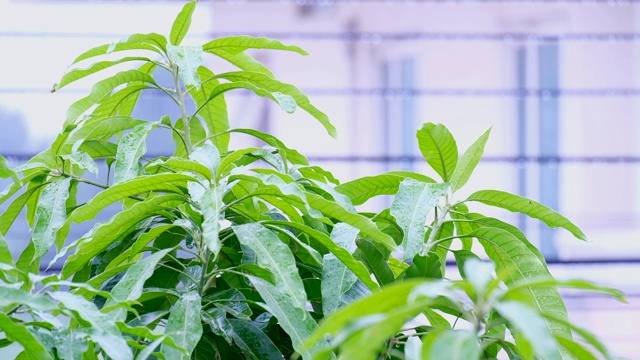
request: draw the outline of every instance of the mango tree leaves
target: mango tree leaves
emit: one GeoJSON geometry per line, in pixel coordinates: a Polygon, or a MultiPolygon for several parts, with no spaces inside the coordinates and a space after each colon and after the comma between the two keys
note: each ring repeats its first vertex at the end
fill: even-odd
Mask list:
{"type": "Polygon", "coordinates": [[[19,183],[20,180],[18,178],[16,173],[12,170],[10,168],[5,158],[0,155],[0,179],[7,178],[11,178],[15,181],[13,182],[19,183]]]}
{"type": "Polygon", "coordinates": [[[139,160],[146,151],[146,139],[149,134],[157,125],[156,123],[150,123],[148,122],[137,126],[130,132],[123,136],[119,143],[114,173],[114,184],[118,184],[138,176],[139,168],[139,160]]]}
{"type": "Polygon", "coordinates": [[[148,34],[132,34],[126,39],[115,43],[102,45],[91,49],[78,56],[73,62],[73,64],[90,58],[115,52],[130,50],[148,50],[156,52],[160,54],[166,49],[166,39],[162,35],[155,33],[150,33],[148,34]]]}
{"type": "Polygon", "coordinates": [[[281,82],[272,78],[265,74],[245,71],[238,72],[230,72],[217,75],[218,78],[223,78],[233,82],[248,82],[256,86],[272,93],[281,93],[293,97],[296,104],[318,120],[325,128],[330,135],[335,138],[337,135],[335,127],[331,123],[326,115],[310,103],[306,95],[295,86],[281,82]]]}
{"type": "Polygon", "coordinates": [[[42,191],[36,210],[36,215],[37,219],[31,240],[34,244],[35,248],[34,258],[38,258],[47,253],[49,249],[55,241],[57,232],[64,225],[66,218],[66,202],[69,195],[69,189],[71,178],[64,178],[52,182],[46,185],[42,191]]]}
{"type": "Polygon", "coordinates": [[[228,52],[234,54],[242,52],[249,49],[260,49],[281,50],[295,52],[304,55],[308,55],[308,52],[296,46],[282,44],[280,41],[267,38],[240,35],[238,36],[229,36],[215,39],[203,45],[202,47],[204,51],[209,52],[215,49],[223,49],[228,52]]]}
{"type": "MultiPolygon", "coordinates": [[[[341,304],[341,297],[355,284],[358,279],[354,273],[333,254],[330,253],[323,256],[323,267],[321,287],[322,297],[322,308],[325,316],[335,311],[341,304]]],[[[339,246],[351,252],[356,247],[355,243],[359,230],[342,222],[333,227],[331,235],[332,240],[339,246]]]]}
{"type": "Polygon", "coordinates": [[[349,197],[354,205],[361,205],[371,198],[381,195],[392,195],[397,193],[401,183],[407,178],[412,178],[424,182],[435,182],[427,177],[418,174],[399,172],[391,172],[379,175],[362,177],[352,181],[341,184],[336,187],[337,191],[349,197]]]}
{"type": "Polygon", "coordinates": [[[178,73],[180,78],[185,85],[186,86],[193,86],[198,90],[201,86],[201,80],[198,73],[198,68],[203,65],[203,60],[202,56],[203,52],[201,46],[181,46],[167,45],[167,53],[170,60],[172,62],[178,66],[178,73]]]}
{"type": "Polygon", "coordinates": [[[437,359],[466,360],[474,360],[479,359],[482,351],[476,334],[471,331],[465,330],[446,330],[427,335],[423,338],[422,359],[437,359]]]}
{"type": "Polygon", "coordinates": [[[70,162],[70,163],[88,171],[98,176],[98,169],[97,165],[90,155],[83,151],[79,151],[68,155],[61,155],[61,158],[70,162]]]}
{"type": "Polygon", "coordinates": [[[203,165],[208,168],[212,176],[209,177],[215,178],[220,164],[220,152],[211,142],[207,141],[203,145],[195,148],[194,148],[191,154],[189,154],[189,158],[203,165]]]}
{"type": "Polygon", "coordinates": [[[156,85],[154,79],[148,74],[138,70],[129,70],[127,71],[120,72],[113,76],[104,80],[97,82],[92,88],[91,92],[88,96],[77,101],[72,104],[67,111],[67,116],[63,126],[66,127],[76,122],[80,117],[83,114],[107,95],[111,93],[115,88],[123,84],[138,81],[151,84],[156,85]]]}
{"type": "Polygon", "coordinates": [[[257,223],[250,223],[244,225],[234,226],[233,230],[243,246],[251,249],[255,254],[257,264],[261,267],[269,271],[274,275],[275,281],[275,285],[280,292],[290,297],[293,305],[304,310],[307,300],[303,284],[295,264],[295,259],[288,246],[283,243],[275,234],[263,226],[257,223]]]}
{"type": "Polygon", "coordinates": [[[95,304],[79,296],[66,292],[57,291],[50,293],[51,297],[57,300],[66,308],[78,314],[79,317],[91,325],[90,338],[101,347],[109,357],[115,360],[128,360],[134,357],[130,349],[114,322],[109,315],[100,312],[95,304]]]}
{"type": "Polygon", "coordinates": [[[463,187],[469,179],[473,171],[479,162],[483,154],[485,146],[490,134],[491,129],[489,129],[468,148],[459,160],[451,177],[450,181],[452,185],[451,189],[452,193],[463,187]]]}
{"type": "Polygon", "coordinates": [[[250,359],[263,360],[285,360],[278,348],[266,334],[255,325],[248,321],[233,319],[228,319],[229,322],[233,330],[232,335],[234,341],[250,359]]]}
{"type": "Polygon", "coordinates": [[[453,137],[447,128],[441,124],[426,123],[417,131],[417,136],[419,148],[424,158],[428,163],[441,177],[445,182],[450,180],[456,166],[458,159],[458,152],[456,143],[453,137]]]}
{"type": "Polygon", "coordinates": [[[208,69],[204,67],[197,68],[197,74],[200,78],[206,80],[199,89],[194,87],[190,92],[193,99],[199,109],[198,114],[203,120],[209,136],[216,135],[210,139],[222,154],[227,152],[230,139],[230,135],[225,131],[229,130],[229,123],[226,100],[223,96],[217,96],[209,100],[209,95],[216,86],[220,84],[218,80],[214,78],[214,74],[208,69]]]}
{"type": "Polygon", "coordinates": [[[469,196],[467,201],[477,201],[488,205],[502,208],[514,212],[522,213],[528,216],[542,221],[550,227],[553,228],[561,227],[572,233],[575,237],[582,240],[586,240],[585,234],[575,225],[569,220],[554,210],[544,205],[529,199],[517,195],[495,190],[483,190],[474,193],[469,196]]]}
{"type": "Polygon", "coordinates": [[[403,230],[404,236],[401,246],[403,250],[403,260],[412,259],[419,251],[424,242],[426,217],[432,208],[437,205],[441,197],[446,195],[450,187],[450,183],[433,184],[420,182],[412,179],[404,179],[400,185],[398,193],[394,199],[391,208],[391,215],[395,217],[398,224],[403,230]]]}
{"type": "Polygon", "coordinates": [[[222,200],[222,190],[215,186],[208,187],[204,192],[200,192],[201,185],[193,183],[189,183],[189,189],[190,195],[199,207],[199,211],[203,218],[201,226],[203,240],[207,247],[213,254],[215,259],[218,255],[222,246],[218,236],[220,231],[220,223],[219,223],[221,211],[223,205],[222,200]]]}
{"type": "Polygon", "coordinates": [[[19,304],[27,306],[35,310],[50,310],[54,308],[54,304],[45,297],[33,295],[23,290],[10,287],[6,285],[0,285],[0,307],[7,307],[11,305],[19,304]]]}
{"type": "MultiPolygon", "coordinates": [[[[115,302],[125,302],[138,299],[142,294],[145,281],[153,275],[157,264],[166,254],[173,250],[173,247],[156,252],[132,265],[127,271],[122,279],[115,285],[111,291],[113,301],[109,300],[104,306],[114,305],[115,302]]],[[[121,307],[110,313],[112,317],[116,321],[124,321],[126,317],[126,310],[121,307]]]]}
{"type": "Polygon", "coordinates": [[[50,352],[46,348],[33,334],[25,325],[13,321],[8,316],[3,313],[0,313],[0,329],[9,340],[20,343],[24,349],[25,358],[30,359],[52,360],[54,359],[50,352]]]}
{"type": "Polygon", "coordinates": [[[136,61],[140,61],[151,62],[150,58],[142,57],[127,57],[112,61],[106,61],[98,62],[93,64],[87,68],[83,69],[74,69],[65,73],[59,83],[55,84],[53,88],[54,91],[58,91],[65,86],[100,71],[108,68],[125,62],[136,61]]]}
{"type": "Polygon", "coordinates": [[[166,325],[165,332],[173,341],[177,345],[186,350],[187,356],[180,350],[166,344],[162,345],[161,350],[166,359],[184,360],[188,360],[193,350],[199,342],[203,332],[201,320],[201,299],[197,292],[193,291],[183,295],[176,303],[173,307],[166,325]]]}
{"type": "MultiPolygon", "coordinates": [[[[236,89],[245,89],[253,91],[256,95],[269,98],[278,104],[281,108],[283,110],[288,113],[292,113],[297,109],[297,104],[293,97],[279,92],[272,92],[259,87],[250,82],[242,81],[236,81],[228,83],[222,83],[217,85],[210,91],[209,96],[204,105],[218,97],[225,92],[236,89]]],[[[199,109],[198,111],[195,113],[199,113],[199,109]]]]}
{"type": "Polygon", "coordinates": [[[186,35],[190,27],[192,15],[196,7],[197,1],[191,1],[184,5],[174,21],[171,29],[169,38],[172,45],[179,45],[182,41],[186,35]]]}

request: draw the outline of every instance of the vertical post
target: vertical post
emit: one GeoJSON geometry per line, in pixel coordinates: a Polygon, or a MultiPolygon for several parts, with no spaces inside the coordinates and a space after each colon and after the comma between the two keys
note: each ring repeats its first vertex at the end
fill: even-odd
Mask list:
{"type": "MultiPolygon", "coordinates": [[[[554,209],[558,209],[559,176],[557,160],[550,160],[558,157],[559,112],[558,75],[558,47],[557,40],[549,43],[540,45],[538,49],[539,77],[539,86],[541,91],[539,95],[539,121],[540,155],[545,161],[540,162],[540,202],[554,209]]],[[[558,253],[555,241],[555,231],[540,223],[540,250],[547,260],[558,260],[558,253]]]]}
{"type": "MultiPolygon", "coordinates": [[[[517,137],[518,141],[517,148],[517,154],[518,158],[522,159],[526,158],[527,154],[527,96],[526,92],[527,86],[526,82],[527,74],[527,52],[526,47],[522,46],[516,49],[516,76],[518,96],[517,97],[517,117],[518,121],[517,130],[517,137]]],[[[522,196],[527,196],[527,171],[528,163],[523,160],[519,160],[517,164],[518,194],[522,196]]],[[[518,221],[519,227],[526,235],[527,216],[523,214],[518,214],[518,221]]]]}

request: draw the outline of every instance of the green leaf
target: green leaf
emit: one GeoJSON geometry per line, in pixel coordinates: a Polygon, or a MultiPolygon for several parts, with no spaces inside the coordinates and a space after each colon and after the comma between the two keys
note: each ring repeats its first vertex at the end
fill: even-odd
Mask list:
{"type": "Polygon", "coordinates": [[[458,152],[455,140],[447,128],[441,124],[425,123],[417,133],[418,144],[421,152],[424,158],[428,163],[441,177],[445,182],[450,180],[456,166],[458,159],[458,152]]]}
{"type": "Polygon", "coordinates": [[[616,359],[605,345],[596,335],[572,323],[565,318],[561,318],[548,314],[543,314],[543,316],[549,320],[557,322],[562,324],[570,328],[573,332],[577,334],[588,343],[595,349],[601,353],[605,359],[616,359]]]}
{"type": "Polygon", "coordinates": [[[395,277],[387,262],[388,255],[383,254],[374,244],[366,240],[361,239],[357,243],[363,261],[371,271],[381,286],[393,283],[395,279],[395,277]]]}
{"type": "Polygon", "coordinates": [[[211,301],[213,305],[225,311],[239,319],[250,321],[251,319],[252,312],[246,301],[245,297],[241,292],[234,288],[231,288],[226,290],[217,292],[205,297],[204,301],[211,301]]]}
{"type": "Polygon", "coordinates": [[[359,261],[354,258],[349,251],[342,247],[337,245],[331,238],[324,233],[303,224],[284,221],[266,221],[265,224],[274,224],[283,227],[290,227],[298,230],[306,234],[319,243],[319,244],[310,243],[317,249],[321,246],[324,247],[339,259],[344,264],[357,276],[359,280],[366,284],[369,289],[373,290],[379,287],[375,282],[371,280],[369,272],[362,262],[359,261]]]}
{"type": "Polygon", "coordinates": [[[243,352],[246,355],[251,359],[262,360],[283,360],[284,358],[278,348],[262,330],[250,322],[236,319],[228,319],[233,329],[232,337],[234,341],[243,352]]]}
{"type": "Polygon", "coordinates": [[[491,128],[482,135],[467,149],[459,160],[451,177],[450,181],[452,185],[451,189],[452,193],[463,187],[467,182],[481,158],[491,130],[491,128]]]}
{"type": "Polygon", "coordinates": [[[3,313],[0,313],[0,328],[8,339],[20,343],[24,349],[25,359],[52,360],[54,359],[51,354],[45,347],[32,333],[25,325],[19,324],[12,321],[8,316],[3,313]]]}
{"type": "Polygon", "coordinates": [[[249,49],[262,49],[279,50],[295,52],[304,55],[308,55],[308,52],[296,46],[288,45],[283,44],[279,41],[267,38],[261,38],[242,35],[238,36],[231,36],[218,38],[207,43],[202,46],[204,50],[208,52],[214,49],[223,49],[231,53],[239,53],[249,49]]]}
{"type": "Polygon", "coordinates": [[[8,165],[8,163],[4,157],[0,155],[0,179],[8,178],[12,178],[13,179],[15,183],[19,183],[20,181],[16,174],[13,170],[12,171],[8,165]]]}
{"type": "Polygon", "coordinates": [[[498,207],[514,212],[522,213],[528,216],[542,221],[550,227],[555,228],[561,227],[572,233],[575,237],[582,240],[586,240],[586,237],[580,229],[569,220],[554,210],[544,205],[521,196],[501,191],[493,190],[483,190],[471,194],[466,201],[474,201],[483,203],[487,205],[498,207]]]}
{"type": "Polygon", "coordinates": [[[66,308],[73,311],[78,314],[80,318],[90,324],[91,328],[90,336],[92,340],[100,346],[111,359],[116,360],[128,360],[133,358],[130,348],[122,337],[120,332],[113,321],[108,314],[101,313],[95,304],[81,297],[67,292],[57,291],[50,293],[51,297],[57,300],[66,308]]]}
{"type": "Polygon", "coordinates": [[[27,306],[35,310],[48,310],[52,309],[56,306],[45,297],[41,296],[33,295],[23,290],[10,287],[4,285],[0,285],[0,307],[7,307],[11,305],[22,305],[27,306]]]}
{"type": "Polygon", "coordinates": [[[91,140],[83,143],[78,149],[81,152],[85,152],[93,159],[108,158],[112,158],[116,156],[117,150],[117,145],[109,142],[103,141],[97,141],[91,140]]]}
{"type": "Polygon", "coordinates": [[[322,344],[319,343],[314,346],[303,347],[303,343],[314,331],[317,327],[316,322],[304,307],[300,307],[296,305],[291,297],[285,294],[277,287],[264,280],[254,277],[250,277],[251,282],[262,298],[265,303],[264,307],[268,311],[277,319],[279,324],[291,339],[294,349],[301,354],[303,359],[308,360],[313,359],[313,355],[322,344]]]}
{"type": "Polygon", "coordinates": [[[570,353],[577,359],[584,360],[597,360],[597,358],[582,344],[578,342],[568,338],[561,336],[555,336],[556,342],[560,345],[570,353]]]}
{"type": "Polygon", "coordinates": [[[98,168],[96,164],[93,160],[91,156],[85,152],[80,151],[67,155],[61,155],[61,158],[70,162],[70,163],[88,171],[98,176],[98,168]]]}
{"type": "Polygon", "coordinates": [[[536,278],[525,280],[519,283],[513,284],[503,295],[503,297],[509,297],[510,294],[515,292],[520,291],[524,288],[545,287],[558,287],[584,290],[605,295],[611,296],[622,302],[626,302],[624,293],[619,290],[613,288],[600,286],[588,281],[576,279],[562,280],[558,280],[546,277],[547,278],[534,279],[536,278]]]}
{"type": "Polygon", "coordinates": [[[153,191],[160,191],[179,192],[175,186],[182,186],[186,187],[186,183],[190,181],[196,181],[193,177],[183,174],[165,174],[167,173],[144,176],[140,176],[110,187],[99,193],[84,205],[75,209],[69,216],[68,222],[80,222],[93,219],[102,209],[111,204],[131,196],[153,191]]]}
{"type": "Polygon", "coordinates": [[[214,88],[220,84],[218,80],[214,78],[214,74],[208,69],[204,67],[197,68],[197,73],[200,79],[207,79],[207,81],[201,84],[200,88],[193,88],[190,93],[196,105],[200,110],[198,113],[202,119],[209,136],[217,135],[210,139],[218,149],[220,153],[224,153],[228,151],[230,136],[226,131],[229,130],[229,122],[226,102],[224,96],[218,96],[213,99],[209,100],[209,95],[214,88]]]}
{"type": "MultiPolygon", "coordinates": [[[[271,92],[257,86],[250,82],[242,81],[236,81],[234,82],[217,84],[210,92],[209,96],[204,105],[208,104],[209,101],[212,101],[225,92],[236,89],[245,89],[253,91],[257,95],[263,97],[267,97],[277,103],[281,108],[283,110],[288,113],[292,113],[296,110],[297,106],[296,102],[293,97],[277,92],[271,92]]],[[[199,108],[197,112],[199,114],[199,108]]]]}
{"type": "Polygon", "coordinates": [[[213,176],[211,177],[216,177],[220,163],[220,152],[210,141],[206,141],[204,144],[198,147],[194,148],[191,154],[189,154],[189,158],[205,166],[210,172],[213,176]]]}
{"type": "Polygon", "coordinates": [[[186,350],[187,356],[179,350],[163,343],[161,350],[166,359],[184,360],[188,360],[193,350],[201,338],[203,330],[200,318],[201,310],[201,299],[197,292],[192,291],[183,295],[176,303],[173,307],[166,325],[165,333],[173,339],[174,343],[186,350]]]}
{"type": "MultiPolygon", "coordinates": [[[[358,278],[353,272],[334,255],[330,253],[323,256],[323,267],[321,285],[323,314],[327,316],[341,306],[341,298],[356,282],[358,278]]],[[[358,229],[344,223],[340,223],[334,226],[331,235],[331,239],[339,246],[350,252],[356,247],[355,243],[359,232],[358,229]]]]}
{"type": "Polygon", "coordinates": [[[14,199],[7,207],[0,217],[0,234],[6,234],[15,220],[29,200],[34,193],[40,190],[43,185],[38,186],[40,187],[33,187],[27,190],[19,196],[14,199]]]}
{"type": "Polygon", "coordinates": [[[245,247],[250,248],[255,254],[256,259],[259,266],[271,272],[274,276],[278,290],[291,298],[292,304],[304,310],[307,300],[302,281],[298,273],[294,256],[288,246],[283,243],[274,233],[258,223],[250,223],[238,226],[233,226],[233,230],[241,244],[245,247]]]}
{"type": "Polygon", "coordinates": [[[132,128],[132,131],[123,136],[119,143],[114,173],[114,184],[118,184],[134,178],[138,176],[139,168],[139,160],[146,152],[146,138],[158,124],[148,122],[132,128]]]}
{"type": "Polygon", "coordinates": [[[222,191],[217,186],[213,186],[205,190],[201,195],[194,197],[193,190],[191,189],[201,189],[201,185],[197,184],[191,185],[190,183],[189,190],[191,196],[199,207],[199,212],[204,217],[201,225],[202,231],[202,238],[207,247],[212,253],[215,259],[218,255],[222,246],[222,244],[219,238],[220,226],[219,222],[223,204],[222,199],[222,191]]]}
{"type": "Polygon", "coordinates": [[[62,331],[57,331],[53,332],[53,339],[56,349],[56,355],[62,360],[74,360],[82,358],[83,353],[88,350],[88,344],[87,340],[88,334],[80,329],[69,328],[62,331]]]}
{"type": "Polygon", "coordinates": [[[9,247],[6,240],[3,235],[1,231],[0,234],[0,263],[9,265],[13,267],[15,266],[9,247]]]}
{"type": "Polygon", "coordinates": [[[422,360],[422,342],[418,336],[412,336],[407,339],[405,346],[405,360],[422,360]]]}
{"type": "MultiPolygon", "coordinates": [[[[142,91],[147,89],[151,89],[154,87],[146,85],[144,82],[134,82],[136,81],[130,83],[125,87],[102,99],[94,109],[91,115],[98,117],[107,117],[119,115],[122,116],[130,116],[142,91]]],[[[147,72],[152,74],[152,71],[147,72]]]]}
{"type": "Polygon", "coordinates": [[[91,140],[107,140],[115,135],[120,134],[122,131],[131,129],[148,122],[127,116],[107,116],[105,117],[99,117],[85,122],[74,130],[69,136],[65,145],[72,144],[73,146],[71,151],[75,151],[84,143],[91,140]]]}
{"type": "Polygon", "coordinates": [[[310,193],[306,193],[307,200],[310,206],[326,215],[353,226],[359,229],[362,233],[393,251],[396,247],[395,243],[391,237],[381,232],[371,220],[359,214],[350,212],[348,211],[337,203],[326,199],[318,195],[310,193]]]}
{"type": "Polygon", "coordinates": [[[514,328],[531,343],[537,355],[544,359],[563,359],[558,350],[558,345],[554,337],[543,318],[533,310],[525,305],[514,301],[502,301],[495,304],[494,306],[501,316],[508,320],[512,327],[514,328]]]}
{"type": "Polygon", "coordinates": [[[212,54],[217,56],[225,60],[234,65],[242,70],[246,71],[262,73],[270,77],[274,77],[274,74],[265,66],[250,55],[244,52],[236,53],[228,51],[223,48],[213,48],[204,51],[212,54]]]}
{"type": "Polygon", "coordinates": [[[185,4],[175,19],[171,29],[169,38],[172,45],[179,45],[182,41],[186,35],[189,29],[191,22],[192,15],[196,7],[197,1],[192,1],[185,4]]]}
{"type": "Polygon", "coordinates": [[[65,204],[69,195],[69,189],[71,178],[64,178],[52,182],[46,185],[41,194],[36,211],[37,220],[33,232],[31,239],[35,247],[34,259],[39,258],[48,252],[51,246],[54,244],[58,230],[64,225],[66,218],[66,208],[65,204]]]}
{"type": "Polygon", "coordinates": [[[437,254],[433,252],[429,252],[427,256],[415,255],[411,264],[407,270],[406,270],[404,278],[406,279],[415,278],[430,278],[441,279],[444,275],[441,270],[441,266],[440,259],[437,254]]]}
{"type": "Polygon", "coordinates": [[[425,183],[411,179],[404,179],[400,185],[399,191],[395,197],[391,206],[391,215],[394,216],[399,226],[403,229],[404,237],[401,245],[403,252],[403,260],[407,260],[412,259],[419,251],[425,240],[425,226],[426,218],[431,209],[437,205],[441,197],[446,195],[450,187],[449,183],[434,184],[432,183],[425,183]]]}
{"type": "Polygon", "coordinates": [[[388,173],[372,176],[367,176],[336,186],[337,191],[349,197],[354,205],[360,205],[364,203],[368,200],[376,196],[383,195],[393,195],[397,193],[400,187],[401,182],[410,177],[423,182],[436,182],[426,177],[415,173],[416,177],[410,176],[404,176],[397,172],[388,173]]]}
{"type": "Polygon", "coordinates": [[[128,38],[121,41],[103,45],[90,49],[79,56],[72,62],[74,64],[86,59],[115,52],[130,50],[150,50],[162,54],[166,47],[166,39],[162,35],[155,33],[151,33],[147,34],[131,34],[128,38]]]}
{"type": "MultiPolygon", "coordinates": [[[[479,228],[469,235],[477,238],[496,267],[498,273],[506,274],[505,283],[510,286],[527,279],[542,279],[550,277],[548,270],[535,254],[530,251],[518,238],[506,231],[494,228],[479,228]]],[[[563,301],[555,287],[534,288],[529,289],[534,302],[532,305],[541,313],[548,313],[563,319],[567,318],[566,308],[563,301]]],[[[559,322],[547,321],[545,325],[551,334],[571,337],[571,330],[559,322]]]]}
{"type": "Polygon", "coordinates": [[[91,92],[88,96],[77,101],[72,104],[67,111],[67,116],[63,126],[66,127],[75,123],[83,114],[107,95],[111,94],[114,89],[120,85],[136,81],[148,83],[157,86],[154,80],[149,74],[136,70],[130,70],[126,71],[120,72],[113,76],[104,80],[97,82],[92,88],[91,92]]]}
{"type": "Polygon", "coordinates": [[[203,57],[202,59],[203,52],[201,46],[181,46],[167,45],[167,52],[169,60],[178,66],[178,74],[185,86],[193,86],[198,90],[201,86],[201,80],[198,71],[199,67],[203,66],[203,57]]]}
{"type": "Polygon", "coordinates": [[[239,72],[230,72],[217,75],[218,78],[222,78],[234,82],[249,82],[260,88],[264,89],[272,93],[281,93],[293,97],[296,104],[318,120],[330,135],[335,138],[337,135],[335,127],[331,123],[326,115],[310,103],[306,95],[296,87],[273,79],[267,75],[260,73],[243,71],[239,72]]]}
{"type": "Polygon", "coordinates": [[[256,130],[250,129],[237,128],[233,129],[230,129],[229,132],[246,134],[259,139],[263,141],[267,144],[277,148],[282,152],[286,153],[286,158],[292,163],[296,164],[309,165],[308,159],[304,155],[297,151],[293,149],[289,148],[280,140],[274,136],[270,134],[264,133],[256,130]]]}
{"type": "Polygon", "coordinates": [[[470,331],[464,330],[445,330],[427,335],[423,338],[422,359],[439,359],[462,360],[473,360],[480,359],[481,353],[481,348],[476,334],[470,331]]]}
{"type": "MultiPolygon", "coordinates": [[[[115,285],[111,291],[114,301],[107,301],[106,306],[110,306],[115,304],[115,302],[126,302],[138,299],[142,294],[145,281],[152,276],[159,261],[168,253],[174,250],[173,248],[157,251],[151,255],[146,257],[132,265],[127,271],[122,279],[115,285]]],[[[112,317],[116,321],[124,321],[126,317],[126,309],[122,308],[118,308],[110,313],[112,317]]]]}
{"type": "MultiPolygon", "coordinates": [[[[169,337],[165,334],[159,334],[152,332],[152,330],[147,327],[143,326],[130,326],[133,321],[128,324],[121,322],[117,322],[116,324],[119,330],[123,333],[130,334],[142,338],[152,340],[162,339],[161,343],[164,343],[175,348],[175,349],[187,352],[183,349],[174,342],[172,338],[169,337]]],[[[169,311],[162,311],[163,315],[161,317],[169,311]]],[[[147,324],[148,327],[151,324],[147,324]]]]}
{"type": "Polygon", "coordinates": [[[57,91],[69,84],[105,69],[125,62],[138,61],[151,62],[150,58],[142,57],[127,57],[112,61],[103,61],[95,63],[88,67],[83,69],[73,69],[66,72],[58,83],[54,85],[53,90],[57,91]]]}
{"type": "Polygon", "coordinates": [[[157,159],[145,165],[145,170],[151,174],[154,174],[166,172],[190,172],[201,175],[207,179],[212,179],[211,171],[203,165],[197,162],[191,160],[180,158],[172,157],[165,160],[161,159],[157,159]],[[168,171],[165,169],[171,169],[168,171]]]}
{"type": "Polygon", "coordinates": [[[82,237],[78,243],[76,252],[68,258],[61,272],[62,278],[67,278],[79,270],[96,255],[103,251],[134,225],[152,214],[155,214],[176,206],[184,201],[183,196],[172,194],[152,197],[136,204],[112,217],[109,222],[102,224],[98,224],[87,234],[82,237]]]}
{"type": "Polygon", "coordinates": [[[465,267],[464,267],[467,260],[474,259],[480,261],[480,258],[474,253],[470,251],[466,250],[460,250],[456,251],[452,251],[454,255],[458,269],[460,273],[463,278],[467,278],[466,272],[465,271],[465,267]]]}

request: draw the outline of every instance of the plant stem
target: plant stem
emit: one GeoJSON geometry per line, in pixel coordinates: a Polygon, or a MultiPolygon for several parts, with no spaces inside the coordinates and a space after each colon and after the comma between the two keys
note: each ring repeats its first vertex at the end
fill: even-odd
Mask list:
{"type": "Polygon", "coordinates": [[[435,222],[428,239],[426,243],[425,243],[420,251],[420,256],[426,256],[433,246],[437,235],[450,209],[448,202],[441,210],[437,216],[435,222]]]}

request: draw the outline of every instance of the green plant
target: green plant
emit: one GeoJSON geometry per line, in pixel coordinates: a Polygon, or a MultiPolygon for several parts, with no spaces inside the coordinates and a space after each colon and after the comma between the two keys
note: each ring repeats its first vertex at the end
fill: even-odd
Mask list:
{"type": "Polygon", "coordinates": [[[621,297],[618,292],[579,281],[557,282],[550,277],[543,258],[518,229],[499,220],[468,212],[466,203],[474,201],[518,211],[584,238],[582,231],[558,213],[532,201],[499,191],[478,191],[464,201],[453,202],[453,194],[466,183],[481,157],[488,131],[459,158],[454,139],[443,125],[426,124],[417,132],[421,152],[444,182],[440,183],[415,172],[392,172],[340,184],[329,171],[310,164],[304,156],[268,133],[229,127],[224,92],[242,88],[272,100],[288,113],[302,107],[335,136],[330,120],[295,87],[276,80],[273,74],[245,51],[251,49],[271,49],[307,54],[304,50],[269,39],[235,36],[216,39],[198,47],[179,45],[187,33],[196,2],[188,2],[175,20],[168,40],[160,34],[137,34],[115,44],[99,46],[80,55],[74,65],[99,56],[133,50],[136,54],[69,70],[54,87],[54,92],[77,80],[122,63],[137,62],[142,64],[95,83],[89,95],[70,106],[63,130],[50,148],[12,170],[0,156],[0,176],[14,181],[0,195],[0,203],[8,203],[0,219],[0,329],[4,335],[0,345],[21,344],[20,359],[145,359],[149,357],[172,359],[281,359],[299,355],[306,359],[335,358],[334,351],[347,359],[406,358],[493,358],[502,350],[512,358],[572,358],[592,351],[572,340],[572,331],[582,335],[603,357],[611,357],[594,336],[570,324],[556,286],[581,287],[621,297]],[[142,91],[159,90],[180,109],[180,117],[143,120],[130,117],[142,91]],[[3,236],[25,207],[27,220],[35,227],[28,246],[16,261],[10,256],[3,236]],[[145,140],[152,131],[171,131],[177,149],[171,157],[145,158],[145,140]],[[118,202],[123,210],[77,239],[67,239],[72,224],[90,221],[109,206],[118,202]],[[354,207],[377,195],[394,195],[393,205],[377,214],[358,213],[354,207]],[[203,66],[203,55],[214,54],[239,68],[239,72],[215,73],[203,66]],[[54,244],[58,251],[53,263],[65,261],[59,274],[40,276],[40,261],[54,244]],[[252,136],[266,143],[264,147],[228,150],[230,136],[252,136]],[[464,280],[450,282],[444,275],[446,256],[453,252],[464,280]],[[97,173],[96,160],[104,161],[109,169],[104,184],[83,177],[86,171],[97,173]],[[496,265],[497,275],[470,250],[477,241],[496,265]],[[175,82],[171,89],[159,85],[151,75],[156,71],[167,71],[175,82]],[[93,187],[101,190],[86,203],[78,203],[76,195],[80,187],[93,187]],[[469,322],[471,331],[452,330],[458,319],[469,322]],[[406,326],[420,314],[426,321],[406,326]],[[515,345],[507,340],[507,329],[516,337],[515,345]]]}

